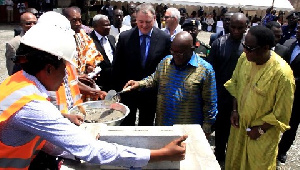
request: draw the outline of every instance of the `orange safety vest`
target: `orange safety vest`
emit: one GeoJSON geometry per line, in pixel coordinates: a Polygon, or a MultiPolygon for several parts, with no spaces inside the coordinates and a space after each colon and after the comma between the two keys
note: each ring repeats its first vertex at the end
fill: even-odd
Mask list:
{"type": "MultiPolygon", "coordinates": [[[[38,94],[39,93],[35,83],[29,80],[23,75],[23,71],[19,71],[5,80],[0,86],[0,131],[4,123],[25,105],[33,100],[47,100],[46,98],[38,94]]],[[[29,167],[30,163],[37,154],[39,150],[43,147],[46,141],[41,139],[38,135],[35,138],[23,145],[19,146],[9,146],[3,143],[0,137],[0,170],[5,170],[28,169],[29,167]]]]}
{"type": "MultiPolygon", "coordinates": [[[[67,64],[66,67],[67,72],[68,76],[68,83],[71,93],[72,98],[74,103],[73,104],[74,106],[79,104],[82,103],[80,91],[78,85],[77,75],[75,71],[70,64],[67,64]]],[[[66,95],[65,86],[63,83],[56,92],[57,102],[58,108],[61,112],[62,113],[68,113],[68,108],[66,95]]]]}

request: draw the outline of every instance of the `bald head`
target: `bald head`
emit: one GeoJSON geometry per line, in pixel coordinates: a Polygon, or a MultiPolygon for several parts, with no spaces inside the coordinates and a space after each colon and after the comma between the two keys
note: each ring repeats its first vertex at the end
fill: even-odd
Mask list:
{"type": "Polygon", "coordinates": [[[232,15],[235,13],[232,12],[226,12],[224,15],[223,23],[223,27],[225,31],[226,34],[229,33],[230,20],[232,15]]]}
{"type": "Polygon", "coordinates": [[[235,13],[230,15],[233,15],[231,17],[231,21],[238,21],[246,23],[248,22],[248,18],[242,13],[235,13]]]}
{"type": "Polygon", "coordinates": [[[62,10],[62,14],[67,18],[69,18],[71,14],[71,13],[75,12],[81,14],[81,9],[79,7],[73,6],[71,7],[65,8],[62,10]]]}
{"type": "Polygon", "coordinates": [[[37,20],[37,19],[35,15],[29,12],[27,12],[23,13],[20,17],[20,23],[22,28],[24,32],[24,33],[29,30],[32,26],[36,24],[37,20]]]}
{"type": "Polygon", "coordinates": [[[187,32],[185,31],[183,31],[177,34],[176,35],[171,45],[171,53],[173,56],[174,62],[177,67],[184,67],[190,60],[193,54],[193,49],[194,51],[193,44],[193,39],[191,35],[187,32]]]}
{"type": "Polygon", "coordinates": [[[113,24],[115,28],[120,28],[122,27],[123,17],[124,17],[123,12],[121,9],[115,9],[113,15],[113,24]]]}
{"type": "Polygon", "coordinates": [[[248,19],[243,13],[235,13],[231,16],[230,23],[230,35],[233,39],[238,40],[242,39],[243,35],[245,32],[247,27],[248,19]]]}
{"type": "Polygon", "coordinates": [[[76,33],[79,33],[81,28],[81,12],[80,8],[74,6],[72,7],[71,7],[63,9],[62,14],[70,21],[71,27],[76,33]]]}
{"type": "Polygon", "coordinates": [[[177,33],[172,43],[173,44],[186,47],[192,47],[193,45],[193,37],[186,31],[181,31],[183,32],[179,32],[178,35],[177,33]]]}
{"type": "Polygon", "coordinates": [[[128,12],[130,16],[131,15],[136,11],[136,5],[134,3],[130,3],[129,6],[128,12]]]}

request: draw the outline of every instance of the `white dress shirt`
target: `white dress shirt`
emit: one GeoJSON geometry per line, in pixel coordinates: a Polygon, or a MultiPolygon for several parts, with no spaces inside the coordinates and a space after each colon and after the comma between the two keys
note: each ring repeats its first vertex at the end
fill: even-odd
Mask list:
{"type": "Polygon", "coordinates": [[[109,35],[113,35],[115,38],[117,44],[119,36],[120,33],[125,31],[131,29],[131,26],[123,25],[122,26],[120,29],[114,27],[114,25],[111,25],[111,27],[109,35]]]}
{"type": "Polygon", "coordinates": [[[104,37],[95,31],[95,33],[103,48],[104,48],[105,52],[108,57],[108,58],[112,64],[113,58],[113,51],[107,37],[105,35],[104,37]],[[103,40],[101,39],[104,38],[103,40]]]}
{"type": "Polygon", "coordinates": [[[131,16],[130,15],[126,15],[123,19],[122,25],[130,26],[131,28],[131,16]]]}
{"type": "Polygon", "coordinates": [[[171,35],[170,34],[170,32],[169,28],[162,28],[161,30],[167,33],[168,35],[169,33],[170,37],[170,40],[173,41],[174,37],[175,39],[176,34],[182,31],[183,31],[180,24],[178,24],[173,33],[173,35],[171,35]]]}

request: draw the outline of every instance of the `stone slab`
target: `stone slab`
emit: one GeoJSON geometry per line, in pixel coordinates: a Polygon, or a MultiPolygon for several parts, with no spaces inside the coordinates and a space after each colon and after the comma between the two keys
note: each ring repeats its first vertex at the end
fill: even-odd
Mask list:
{"type": "MultiPolygon", "coordinates": [[[[218,163],[202,130],[200,125],[185,125],[163,126],[153,126],[149,127],[137,126],[126,126],[128,127],[120,126],[113,126],[86,124],[82,127],[90,133],[95,136],[100,132],[100,140],[103,140],[128,146],[140,147],[144,148],[153,149],[161,148],[162,147],[174,139],[186,133],[189,137],[186,141],[186,155],[185,160],[181,161],[174,162],[168,161],[162,162],[150,163],[145,167],[141,169],[169,169],[192,170],[217,170],[221,169],[218,163]]],[[[124,168],[109,166],[98,166],[89,164],[85,162],[79,163],[65,162],[61,170],[77,169],[75,170],[88,169],[92,170],[95,169],[124,169],[124,168]]]]}

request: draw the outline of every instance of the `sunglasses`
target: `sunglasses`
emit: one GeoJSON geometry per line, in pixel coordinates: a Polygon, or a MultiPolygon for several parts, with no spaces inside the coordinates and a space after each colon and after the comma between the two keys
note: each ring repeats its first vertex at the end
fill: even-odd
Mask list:
{"type": "Polygon", "coordinates": [[[172,18],[174,17],[168,16],[164,16],[165,19],[172,18]]]}
{"type": "Polygon", "coordinates": [[[252,52],[257,49],[261,47],[260,46],[254,47],[250,47],[244,44],[246,43],[242,42],[242,44],[243,48],[250,52],[252,52]]]}
{"type": "Polygon", "coordinates": [[[29,26],[30,25],[36,25],[37,22],[35,21],[33,22],[25,22],[24,24],[29,26]]]}

